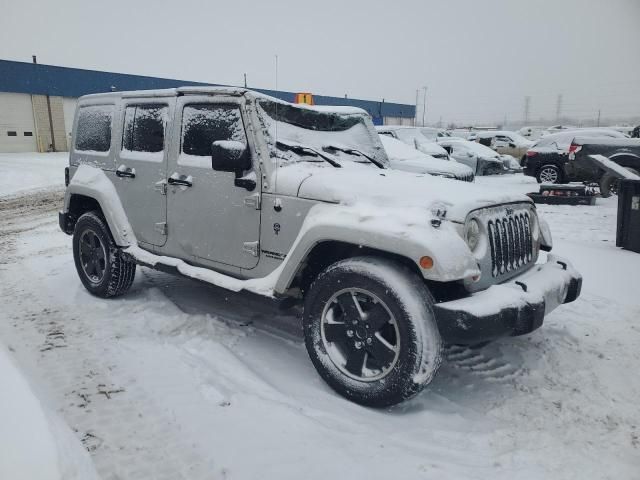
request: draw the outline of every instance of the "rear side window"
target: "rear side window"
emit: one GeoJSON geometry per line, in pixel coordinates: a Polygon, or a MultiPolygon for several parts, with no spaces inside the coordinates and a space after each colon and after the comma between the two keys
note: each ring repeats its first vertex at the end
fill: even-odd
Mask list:
{"type": "Polygon", "coordinates": [[[84,151],[109,152],[111,139],[111,130],[114,106],[110,105],[93,105],[79,108],[75,145],[75,150],[84,151]]]}
{"type": "Polygon", "coordinates": [[[124,128],[123,135],[123,150],[138,152],[147,152],[154,153],[163,151],[164,147],[164,137],[166,120],[168,112],[168,106],[160,104],[147,104],[143,105],[127,106],[125,110],[124,128]]]}
{"type": "Polygon", "coordinates": [[[183,114],[182,151],[186,154],[200,156],[211,156],[211,146],[214,141],[223,140],[231,140],[240,142],[246,145],[246,138],[240,110],[238,106],[233,105],[189,104],[184,107],[183,114]]]}

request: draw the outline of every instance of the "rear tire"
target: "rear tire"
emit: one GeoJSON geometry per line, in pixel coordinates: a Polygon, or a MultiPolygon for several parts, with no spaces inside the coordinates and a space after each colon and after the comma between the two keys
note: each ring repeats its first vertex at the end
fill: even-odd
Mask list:
{"type": "Polygon", "coordinates": [[[86,289],[94,295],[105,298],[121,295],[131,287],[135,276],[136,264],[125,257],[124,253],[114,242],[106,222],[98,212],[89,212],[82,215],[76,223],[73,236],[73,252],[76,269],[81,280],[86,289]]]}
{"type": "Polygon", "coordinates": [[[553,164],[546,164],[539,168],[536,174],[536,178],[539,183],[549,183],[556,184],[561,183],[562,179],[562,174],[560,169],[557,165],[553,164]]]}
{"type": "Polygon", "coordinates": [[[311,360],[321,377],[339,394],[359,404],[375,407],[391,406],[412,397],[422,390],[434,377],[441,363],[442,343],[432,310],[433,298],[420,277],[403,265],[389,260],[373,257],[358,257],[337,262],[329,267],[318,276],[306,295],[303,316],[305,343],[311,360]]]}
{"type": "MultiPolygon", "coordinates": [[[[617,195],[618,188],[619,178],[613,176],[607,173],[605,173],[601,178],[599,183],[600,189],[600,193],[601,197],[606,198],[610,197],[613,193],[617,195]]],[[[637,170],[627,167],[623,167],[627,170],[637,175],[640,175],[637,170]]]]}

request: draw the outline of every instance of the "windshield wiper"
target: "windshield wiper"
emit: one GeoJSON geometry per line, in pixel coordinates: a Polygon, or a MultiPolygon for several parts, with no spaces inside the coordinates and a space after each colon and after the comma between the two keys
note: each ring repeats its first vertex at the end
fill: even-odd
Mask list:
{"type": "Polygon", "coordinates": [[[352,148],[346,148],[329,145],[324,148],[331,150],[340,151],[348,154],[361,156],[368,160],[379,168],[384,169],[386,168],[381,162],[366,154],[359,150],[352,148]]]}
{"type": "Polygon", "coordinates": [[[317,156],[329,163],[333,166],[337,168],[343,168],[338,162],[324,154],[312,148],[301,145],[296,144],[292,144],[280,141],[276,141],[276,146],[286,151],[292,151],[296,153],[302,154],[306,154],[312,156],[317,156]]]}

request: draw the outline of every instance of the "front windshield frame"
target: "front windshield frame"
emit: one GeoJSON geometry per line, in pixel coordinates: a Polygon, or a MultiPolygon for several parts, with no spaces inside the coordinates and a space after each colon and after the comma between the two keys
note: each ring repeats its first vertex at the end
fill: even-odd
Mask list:
{"type": "Polygon", "coordinates": [[[386,168],[390,168],[390,162],[369,115],[354,109],[341,111],[339,106],[333,111],[329,106],[326,111],[307,106],[292,104],[269,98],[258,98],[256,102],[256,112],[270,149],[271,158],[278,157],[280,167],[288,162],[309,161],[308,157],[301,156],[292,151],[285,152],[277,148],[276,142],[281,140],[300,144],[317,150],[339,162],[347,161],[376,166],[365,157],[352,153],[331,150],[331,146],[348,150],[357,150],[371,157],[386,168]]]}

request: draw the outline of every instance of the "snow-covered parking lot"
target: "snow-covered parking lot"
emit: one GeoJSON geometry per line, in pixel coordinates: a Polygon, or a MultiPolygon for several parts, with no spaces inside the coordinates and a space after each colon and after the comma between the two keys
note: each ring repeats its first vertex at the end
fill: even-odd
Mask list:
{"type": "MultiPolygon", "coordinates": [[[[556,309],[541,328],[526,337],[508,338],[478,349],[450,347],[438,376],[421,395],[390,410],[366,409],[337,396],[317,375],[305,351],[295,314],[281,312],[265,298],[230,292],[144,268],[139,269],[132,291],[120,299],[104,300],[89,296],[76,275],[69,238],[58,229],[57,214],[62,197],[64,155],[4,154],[0,156],[0,348],[6,348],[36,390],[41,403],[58,412],[90,453],[102,479],[256,479],[375,478],[506,479],[632,479],[640,477],[640,301],[638,294],[640,255],[615,248],[616,198],[599,199],[593,207],[539,206],[554,234],[554,251],[571,259],[584,276],[583,295],[575,302],[556,309]]],[[[534,180],[520,175],[476,179],[490,188],[526,192],[538,189],[534,180]]],[[[0,478],[24,478],[19,473],[0,463],[0,478]]],[[[2,389],[0,409],[13,392],[2,389]]]]}

